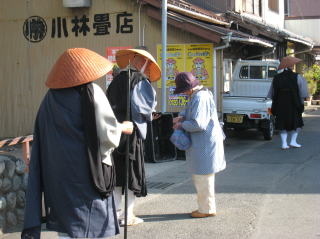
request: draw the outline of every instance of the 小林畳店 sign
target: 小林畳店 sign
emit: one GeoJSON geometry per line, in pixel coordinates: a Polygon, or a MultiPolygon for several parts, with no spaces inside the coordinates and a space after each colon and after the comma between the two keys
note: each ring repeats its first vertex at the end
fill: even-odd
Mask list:
{"type": "Polygon", "coordinates": [[[32,16],[25,20],[23,27],[23,33],[26,39],[31,42],[41,42],[48,34],[53,38],[66,38],[72,35],[76,37],[81,36],[86,36],[90,33],[96,36],[102,36],[111,34],[113,32],[117,34],[124,34],[133,32],[133,24],[132,13],[122,12],[111,15],[115,15],[115,26],[114,26],[109,13],[94,14],[93,19],[91,19],[85,15],[80,16],[66,17],[58,17],[54,18],[49,21],[50,25],[49,26],[43,17],[37,16],[32,16]]]}

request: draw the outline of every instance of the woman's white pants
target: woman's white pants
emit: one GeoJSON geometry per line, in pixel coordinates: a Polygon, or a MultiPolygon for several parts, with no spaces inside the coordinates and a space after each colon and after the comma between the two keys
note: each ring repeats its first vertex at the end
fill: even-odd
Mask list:
{"type": "Polygon", "coordinates": [[[208,214],[216,213],[215,191],[215,174],[201,175],[192,174],[192,179],[196,189],[197,195],[198,208],[198,212],[208,214]]]}

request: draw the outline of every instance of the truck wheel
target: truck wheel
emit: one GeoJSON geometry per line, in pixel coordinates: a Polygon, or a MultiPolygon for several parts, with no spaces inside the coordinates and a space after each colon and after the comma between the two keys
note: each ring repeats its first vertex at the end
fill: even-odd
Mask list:
{"type": "Polygon", "coordinates": [[[268,119],[265,123],[266,127],[263,130],[263,135],[265,140],[271,140],[274,134],[274,119],[272,118],[271,117],[269,121],[268,119]]]}

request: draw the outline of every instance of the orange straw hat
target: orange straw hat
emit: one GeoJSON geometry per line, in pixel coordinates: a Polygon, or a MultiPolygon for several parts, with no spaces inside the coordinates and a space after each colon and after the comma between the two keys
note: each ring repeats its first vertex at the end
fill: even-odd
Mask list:
{"type": "Polygon", "coordinates": [[[65,51],[59,58],[53,67],[47,79],[46,84],[47,87],[54,89],[68,88],[80,85],[94,81],[108,73],[112,69],[113,65],[111,62],[102,56],[88,49],[82,48],[73,48],[65,51]]]}
{"type": "Polygon", "coordinates": [[[153,57],[150,53],[144,50],[140,49],[123,49],[125,50],[121,50],[117,51],[116,55],[116,59],[118,66],[122,69],[128,66],[130,60],[131,63],[134,57],[134,56],[138,54],[150,60],[150,65],[149,63],[146,69],[145,74],[148,75],[149,79],[151,82],[159,80],[161,76],[161,70],[159,66],[153,57]]]}
{"type": "Polygon", "coordinates": [[[289,56],[285,57],[283,57],[279,66],[278,69],[279,70],[286,68],[291,67],[296,64],[302,61],[301,59],[289,56]]]}

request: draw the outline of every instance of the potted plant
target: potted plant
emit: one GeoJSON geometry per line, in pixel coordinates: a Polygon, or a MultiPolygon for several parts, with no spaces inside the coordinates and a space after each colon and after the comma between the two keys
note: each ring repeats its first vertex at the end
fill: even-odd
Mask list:
{"type": "Polygon", "coordinates": [[[320,99],[320,66],[316,64],[315,64],[310,67],[308,67],[305,65],[304,64],[303,71],[303,75],[306,79],[308,84],[309,95],[310,95],[309,101],[311,102],[312,99],[320,99]]]}

